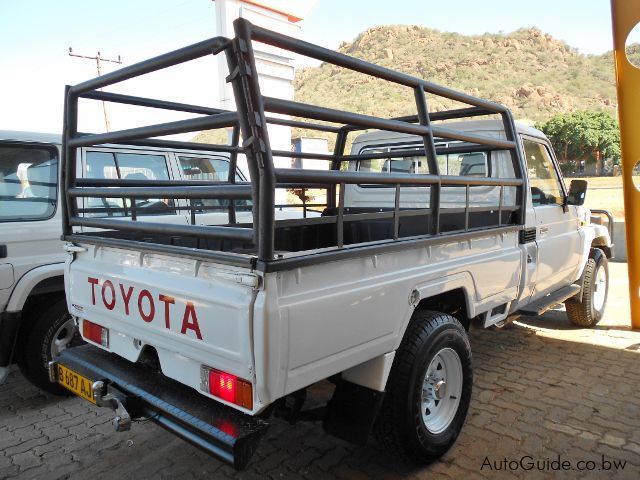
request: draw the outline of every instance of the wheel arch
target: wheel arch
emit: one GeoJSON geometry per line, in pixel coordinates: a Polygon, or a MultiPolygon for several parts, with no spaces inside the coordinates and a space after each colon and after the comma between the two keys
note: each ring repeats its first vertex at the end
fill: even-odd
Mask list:
{"type": "MultiPolygon", "coordinates": [[[[426,282],[417,286],[415,290],[418,294],[418,300],[415,305],[416,309],[425,309],[447,313],[457,318],[467,331],[470,325],[471,319],[477,315],[476,306],[473,300],[476,296],[476,291],[473,279],[469,272],[461,272],[430,282],[426,282]]],[[[401,338],[405,335],[408,325],[408,321],[404,326],[401,338]]]]}
{"type": "Polygon", "coordinates": [[[596,248],[602,250],[605,255],[610,260],[613,256],[613,254],[611,242],[608,236],[597,236],[592,240],[591,245],[591,249],[596,248]]]}
{"type": "Polygon", "coordinates": [[[6,308],[7,312],[19,312],[23,310],[28,300],[40,295],[57,292],[64,292],[64,278],[63,271],[64,263],[41,266],[31,270],[21,277],[15,286],[6,308]]]}
{"type": "Polygon", "coordinates": [[[15,316],[16,320],[14,327],[10,333],[10,338],[4,340],[6,350],[4,356],[8,350],[6,364],[21,359],[23,343],[28,333],[32,318],[31,313],[37,305],[40,298],[45,295],[60,293],[64,296],[64,287],[63,264],[53,264],[35,268],[22,276],[13,289],[5,314],[15,316]]]}

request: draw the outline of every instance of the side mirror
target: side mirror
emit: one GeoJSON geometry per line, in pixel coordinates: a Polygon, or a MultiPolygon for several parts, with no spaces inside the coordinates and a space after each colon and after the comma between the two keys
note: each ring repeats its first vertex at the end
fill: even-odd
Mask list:
{"type": "Polygon", "coordinates": [[[587,181],[574,179],[571,182],[566,204],[571,205],[579,206],[583,205],[585,200],[587,188],[587,181]]]}

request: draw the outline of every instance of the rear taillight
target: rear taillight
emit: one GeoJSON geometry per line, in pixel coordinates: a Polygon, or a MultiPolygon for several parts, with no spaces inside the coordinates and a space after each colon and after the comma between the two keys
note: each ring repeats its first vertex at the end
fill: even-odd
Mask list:
{"type": "Polygon", "coordinates": [[[102,326],[91,322],[85,319],[83,322],[83,326],[82,333],[84,338],[105,347],[109,347],[109,330],[102,326]]]}
{"type": "Polygon", "coordinates": [[[212,395],[226,401],[247,409],[251,410],[253,406],[252,386],[250,382],[231,374],[203,366],[202,376],[203,378],[203,386],[206,391],[212,395]]]}

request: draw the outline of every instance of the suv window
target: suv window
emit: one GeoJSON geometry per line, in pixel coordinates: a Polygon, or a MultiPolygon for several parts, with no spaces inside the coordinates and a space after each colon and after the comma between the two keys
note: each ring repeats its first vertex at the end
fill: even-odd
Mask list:
{"type": "Polygon", "coordinates": [[[0,148],[0,221],[22,221],[47,219],[54,215],[56,207],[57,177],[57,156],[54,149],[42,147],[13,144],[2,144],[0,148]]]}
{"type": "Polygon", "coordinates": [[[563,202],[563,195],[560,180],[555,169],[548,151],[545,145],[531,140],[524,139],[523,141],[532,198],[532,202],[534,206],[547,205],[561,205],[563,202]]]}
{"type": "MultiPolygon", "coordinates": [[[[169,175],[165,155],[117,152],[95,151],[86,151],[86,178],[101,179],[150,180],[169,180],[169,175]]],[[[131,216],[131,203],[129,199],[112,198],[86,198],[87,215],[94,216],[131,216]]],[[[174,203],[172,199],[139,199],[135,202],[136,215],[152,215],[175,214],[174,203]]]]}

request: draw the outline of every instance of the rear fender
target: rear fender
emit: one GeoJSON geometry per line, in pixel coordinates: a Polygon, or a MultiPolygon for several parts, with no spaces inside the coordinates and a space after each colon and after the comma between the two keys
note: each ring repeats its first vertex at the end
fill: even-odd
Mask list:
{"type": "MultiPolygon", "coordinates": [[[[413,307],[403,324],[395,349],[399,347],[414,310],[422,300],[457,289],[463,289],[465,298],[466,310],[471,318],[477,314],[473,299],[476,291],[472,277],[467,271],[456,274],[425,283],[419,284],[410,292],[408,299],[409,304],[413,307]]],[[[378,391],[384,391],[395,354],[395,350],[374,358],[342,372],[342,378],[352,383],[378,391]]]]}
{"type": "MultiPolygon", "coordinates": [[[[461,272],[456,274],[444,277],[434,281],[417,285],[413,292],[411,299],[415,306],[419,304],[422,300],[457,289],[461,289],[464,293],[466,310],[470,318],[477,316],[476,305],[472,300],[476,298],[476,290],[474,280],[469,272],[461,272]]],[[[405,330],[408,324],[403,326],[405,330]]]]}

